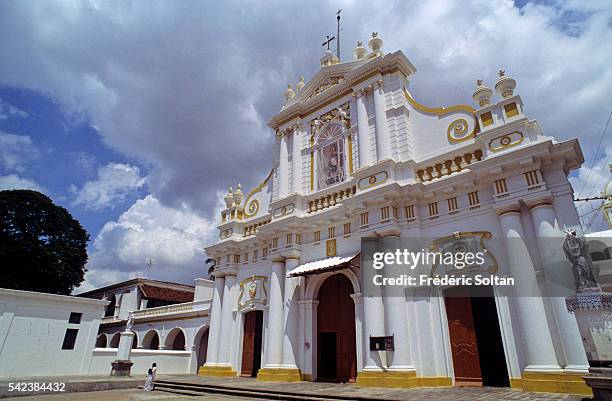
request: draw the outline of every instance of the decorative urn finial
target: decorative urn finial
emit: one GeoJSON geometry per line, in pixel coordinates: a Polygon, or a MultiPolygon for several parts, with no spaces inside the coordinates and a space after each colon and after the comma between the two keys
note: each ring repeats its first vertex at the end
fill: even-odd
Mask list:
{"type": "Polygon", "coordinates": [[[491,89],[484,85],[482,79],[478,79],[476,82],[476,88],[472,96],[473,100],[482,108],[486,106],[490,105],[490,101],[493,93],[491,89]]]}
{"type": "Polygon", "coordinates": [[[367,49],[363,46],[363,42],[361,41],[357,41],[357,45],[354,50],[354,55],[355,59],[363,59],[367,54],[367,49]]]}
{"type": "Polygon", "coordinates": [[[241,185],[242,184],[238,183],[237,187],[233,194],[233,199],[236,206],[240,206],[244,198],[244,195],[242,191],[241,190],[241,185]]]}
{"type": "Polygon", "coordinates": [[[373,53],[381,53],[383,44],[383,40],[382,39],[378,37],[378,32],[373,32],[368,44],[369,47],[373,53]]]}
{"type": "Polygon", "coordinates": [[[305,77],[301,76],[299,77],[299,81],[296,85],[296,89],[298,92],[302,90],[305,85],[304,78],[305,77]]]}
{"type": "Polygon", "coordinates": [[[233,188],[230,186],[228,190],[228,191],[224,197],[224,200],[226,204],[226,207],[229,208],[233,206],[234,201],[233,192],[233,188]]]}
{"type": "Polygon", "coordinates": [[[505,99],[511,97],[516,86],[516,82],[513,78],[506,76],[504,69],[499,69],[499,78],[495,85],[495,89],[497,93],[505,99]]]}

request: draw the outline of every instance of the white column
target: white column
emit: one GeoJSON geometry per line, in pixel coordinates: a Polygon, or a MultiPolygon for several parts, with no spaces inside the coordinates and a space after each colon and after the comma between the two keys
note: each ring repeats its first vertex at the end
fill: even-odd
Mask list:
{"type": "MultiPolygon", "coordinates": [[[[364,370],[374,370],[378,371],[382,370],[383,364],[379,351],[370,351],[369,340],[370,336],[385,336],[384,317],[384,309],[382,295],[383,294],[379,293],[374,296],[363,296],[364,321],[363,329],[364,357],[364,370]]],[[[373,291],[380,291],[380,286],[374,286],[373,291]]]]}
{"type": "Polygon", "coordinates": [[[356,364],[358,372],[362,371],[363,367],[363,358],[364,354],[368,349],[364,350],[363,329],[363,293],[355,293],[350,295],[353,300],[355,307],[355,330],[356,352],[356,364]]]}
{"type": "Polygon", "coordinates": [[[222,301],[223,297],[223,292],[225,280],[224,276],[217,275],[215,278],[215,284],[213,292],[212,302],[211,306],[210,323],[208,345],[207,352],[206,365],[216,365],[218,362],[218,358],[219,342],[221,330],[222,301]]]}
{"type": "MultiPolygon", "coordinates": [[[[388,362],[390,370],[414,370],[411,361],[408,325],[406,317],[406,301],[404,288],[393,288],[385,291],[383,297],[386,334],[394,336],[394,351],[390,354],[391,358],[388,362]]],[[[400,248],[399,237],[398,235],[387,236],[387,241],[393,241],[394,248],[400,248]]]]}
{"type": "Polygon", "coordinates": [[[316,377],[315,374],[317,360],[316,358],[317,354],[315,349],[316,343],[315,337],[317,332],[317,307],[320,301],[316,300],[303,300],[299,302],[303,305],[304,316],[303,320],[304,324],[304,353],[303,364],[300,368],[304,374],[310,374],[313,379],[316,377]]]}
{"type": "Polygon", "coordinates": [[[293,130],[292,141],[292,192],[297,193],[302,193],[301,177],[302,178],[300,145],[303,137],[302,129],[302,124],[297,124],[293,130]]]}
{"type": "Polygon", "coordinates": [[[355,93],[357,106],[358,135],[359,165],[360,168],[373,164],[374,161],[371,153],[369,137],[369,126],[367,112],[365,103],[366,99],[366,94],[365,90],[363,90],[355,93]]]}
{"type": "Polygon", "coordinates": [[[236,277],[235,274],[226,274],[222,306],[221,319],[220,344],[218,354],[218,362],[222,365],[230,365],[230,360],[232,345],[232,331],[234,319],[232,310],[234,305],[234,300],[232,296],[232,291],[236,281],[236,277]]]}
{"type": "Polygon", "coordinates": [[[521,221],[521,213],[518,205],[498,211],[503,232],[506,239],[509,273],[515,280],[515,286],[521,289],[519,294],[513,298],[521,334],[520,344],[524,344],[523,352],[526,362],[525,371],[544,372],[560,372],[550,331],[547,321],[546,312],[530,255],[525,242],[525,236],[521,221]],[[527,297],[526,294],[534,294],[527,297]]]}
{"type": "Polygon", "coordinates": [[[270,277],[270,288],[268,314],[268,333],[266,345],[266,367],[273,368],[277,368],[281,367],[282,359],[283,330],[284,317],[283,298],[283,293],[285,274],[284,259],[273,259],[270,277]]]}
{"type": "Polygon", "coordinates": [[[130,360],[130,356],[134,337],[136,333],[129,331],[124,331],[120,333],[120,339],[118,347],[117,356],[117,360],[130,360]]]}
{"type": "Polygon", "coordinates": [[[375,114],[375,123],[377,155],[377,160],[389,159],[392,158],[392,152],[391,143],[388,131],[387,122],[385,97],[384,94],[383,81],[381,80],[373,85],[373,91],[375,114]]]}
{"type": "MultiPolygon", "coordinates": [[[[555,215],[551,200],[536,200],[531,203],[530,211],[536,231],[538,244],[542,262],[550,265],[557,261],[562,262],[562,244],[564,239],[563,234],[557,227],[555,215]]],[[[588,371],[589,366],[575,317],[567,311],[564,297],[551,297],[550,299],[560,333],[560,337],[566,361],[564,367],[566,371],[576,371],[583,372],[588,371]]]]}
{"type": "MultiPolygon", "coordinates": [[[[285,277],[284,294],[284,324],[282,360],[282,364],[284,368],[294,369],[297,368],[296,357],[300,349],[298,342],[299,332],[298,334],[299,320],[299,309],[298,305],[299,299],[299,278],[289,278],[285,277]]],[[[299,258],[295,257],[287,257],[285,263],[286,271],[288,272],[299,266],[299,258]]]]}
{"type": "Polygon", "coordinates": [[[288,171],[289,167],[288,162],[288,141],[287,134],[283,134],[280,141],[279,173],[278,181],[279,187],[279,200],[287,196],[289,192],[289,176],[288,171]]]}

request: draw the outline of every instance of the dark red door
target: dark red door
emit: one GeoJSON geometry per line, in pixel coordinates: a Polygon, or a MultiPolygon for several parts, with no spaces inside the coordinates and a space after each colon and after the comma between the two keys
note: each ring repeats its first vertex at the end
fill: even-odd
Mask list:
{"type": "Polygon", "coordinates": [[[482,386],[482,376],[478,351],[478,346],[474,324],[470,298],[467,289],[461,288],[455,288],[445,291],[445,301],[448,323],[455,377],[455,384],[459,386],[482,386]]]}
{"type": "Polygon", "coordinates": [[[343,382],[351,382],[355,380],[356,376],[355,320],[354,303],[350,296],[352,292],[352,285],[346,276],[342,274],[337,274],[328,278],[320,288],[318,297],[319,303],[317,311],[318,351],[318,380],[322,381],[343,382]]]}
{"type": "Polygon", "coordinates": [[[241,376],[252,376],[254,372],[254,361],[255,343],[257,320],[256,311],[252,311],[245,314],[244,319],[244,327],[243,344],[242,359],[241,376]]]}

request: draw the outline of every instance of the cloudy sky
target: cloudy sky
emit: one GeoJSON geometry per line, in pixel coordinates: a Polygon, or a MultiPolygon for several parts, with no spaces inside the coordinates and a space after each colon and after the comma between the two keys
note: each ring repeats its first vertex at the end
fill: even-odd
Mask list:
{"type": "MultiPolygon", "coordinates": [[[[265,176],[272,159],[273,134],[265,127],[269,118],[279,110],[285,85],[316,74],[325,34],[335,34],[335,9],[343,7],[342,58],[350,58],[357,39],[366,41],[373,30],[379,32],[387,52],[402,50],[419,70],[409,85],[415,98],[431,106],[470,103],[475,79],[481,78],[492,87],[500,65],[517,80],[517,91],[523,98],[527,115],[538,120],[546,133],[561,140],[579,137],[587,163],[571,180],[581,197],[598,193],[608,178],[606,163],[612,156],[612,134],[608,133],[594,161],[595,151],[612,108],[612,4],[608,1],[506,1],[498,0],[363,2],[343,0],[317,3],[268,1],[243,2],[169,1],[54,1],[3,0],[0,6],[0,188],[32,188],[41,190],[79,219],[91,235],[87,278],[82,290],[145,274],[149,257],[153,262],[148,277],[191,283],[193,278],[204,275],[202,246],[215,240],[221,193],[240,181],[247,190],[265,176]]],[[[601,216],[589,211],[595,203],[580,209],[592,231],[603,227],[601,216]]]]}

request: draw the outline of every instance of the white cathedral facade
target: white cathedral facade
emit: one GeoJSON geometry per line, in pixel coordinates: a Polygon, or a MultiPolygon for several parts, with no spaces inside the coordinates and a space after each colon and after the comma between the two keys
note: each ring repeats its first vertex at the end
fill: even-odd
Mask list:
{"type": "Polygon", "coordinates": [[[402,52],[383,54],[381,38],[374,33],[366,49],[359,42],[352,61],[341,62],[328,49],[317,74],[307,83],[302,80],[285,91],[285,104],[268,124],[276,136],[275,163],[261,184],[244,195],[239,187],[226,195],[218,241],[205,250],[216,262],[207,359],[199,374],[217,376],[256,376],[259,380],[355,382],[364,386],[407,387],[465,385],[495,385],[539,391],[589,393],[580,376],[589,369],[574,316],[567,312],[562,297],[548,297],[540,265],[552,251],[540,237],[563,237],[563,228],[580,226],[567,174],[582,165],[583,157],[577,139],[560,142],[544,134],[536,121],[525,117],[521,97],[513,92],[517,83],[502,71],[494,87],[496,94],[479,80],[473,96],[475,106],[428,107],[416,102],[409,89],[417,69],[402,52]],[[496,251],[497,262],[525,282],[535,284],[535,297],[507,297],[491,286],[489,296],[476,301],[447,297],[457,288],[443,288],[436,297],[423,297],[407,288],[403,297],[371,297],[364,295],[359,253],[362,237],[414,237],[445,238],[451,235],[517,239],[521,246],[496,251]],[[370,349],[370,337],[394,335],[394,350],[382,352],[370,349]]]}

